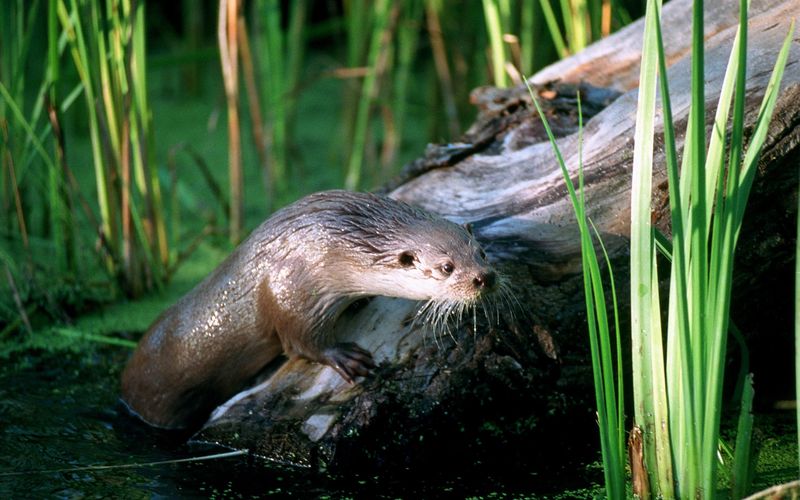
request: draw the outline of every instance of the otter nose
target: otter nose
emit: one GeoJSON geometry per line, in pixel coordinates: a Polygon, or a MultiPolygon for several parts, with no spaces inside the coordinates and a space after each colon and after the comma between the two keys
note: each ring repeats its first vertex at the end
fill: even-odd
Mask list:
{"type": "Polygon", "coordinates": [[[478,289],[491,289],[494,285],[496,281],[496,274],[492,271],[480,274],[473,279],[474,286],[478,289]]]}

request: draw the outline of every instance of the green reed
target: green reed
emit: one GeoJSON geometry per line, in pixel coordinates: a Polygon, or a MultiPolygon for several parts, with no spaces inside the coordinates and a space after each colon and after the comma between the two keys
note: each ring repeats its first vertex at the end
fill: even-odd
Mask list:
{"type": "MultiPolygon", "coordinates": [[[[352,148],[349,157],[345,182],[345,188],[353,190],[360,186],[362,174],[370,110],[378,98],[379,80],[386,67],[385,57],[391,33],[390,20],[391,6],[388,0],[376,0],[371,8],[372,15],[367,58],[366,74],[363,79],[355,117],[352,148]]],[[[354,18],[357,14],[351,11],[350,16],[354,18]]],[[[359,29],[363,29],[363,24],[359,24],[359,29]]]]}
{"type": "MultiPolygon", "coordinates": [[[[70,278],[88,270],[81,248],[94,247],[101,266],[128,294],[135,295],[160,284],[170,273],[169,263],[175,264],[177,235],[167,239],[159,181],[154,160],[152,113],[147,96],[144,0],[10,0],[0,12],[0,198],[6,215],[0,223],[13,244],[27,250],[31,241],[44,242],[54,255],[46,268],[70,278]],[[78,114],[88,122],[93,188],[79,184],[72,170],[75,165],[61,124],[78,114]]],[[[457,140],[472,109],[468,104],[470,90],[491,80],[486,49],[492,45],[482,27],[486,25],[483,3],[448,0],[410,0],[406,2],[343,1],[342,11],[321,22],[310,18],[311,1],[282,3],[271,0],[256,0],[247,11],[238,10],[234,40],[238,48],[237,90],[229,109],[236,109],[230,122],[239,123],[239,110],[250,110],[253,136],[266,184],[267,210],[291,198],[289,164],[303,153],[293,141],[299,96],[318,78],[341,77],[346,93],[342,101],[344,138],[330,133],[331,147],[344,158],[346,185],[365,187],[388,177],[398,166],[397,159],[414,153],[402,149],[409,144],[408,123],[423,114],[430,142],[457,140]],[[321,68],[305,68],[309,41],[336,44],[321,68]],[[238,92],[238,71],[248,92],[238,92]],[[458,10],[458,20],[448,14],[458,10]]],[[[497,6],[505,61],[525,72],[545,64],[550,44],[538,4],[492,0],[497,6]]],[[[241,166],[221,190],[232,194],[218,198],[243,218],[243,189],[238,189],[251,166],[243,163],[238,134],[231,142],[231,154],[241,166]]],[[[188,45],[198,47],[198,12],[190,1],[181,3],[191,10],[188,45]]],[[[182,63],[197,61],[196,56],[172,58],[182,63]]]]}
{"type": "MultiPolygon", "coordinates": [[[[625,498],[625,468],[626,460],[623,370],[617,298],[611,264],[599,234],[586,214],[583,177],[582,150],[578,156],[578,186],[577,190],[545,116],[532,89],[526,80],[527,88],[545,129],[562,173],[577,220],[581,244],[581,253],[589,338],[601,449],[607,497],[614,498],[625,498]],[[612,336],[604,283],[596,250],[593,232],[603,253],[611,288],[614,336],[612,336]]],[[[578,145],[582,145],[582,116],[579,95],[578,102],[579,129],[578,145]]]]}
{"type": "Polygon", "coordinates": [[[393,122],[390,127],[386,127],[387,142],[384,147],[381,162],[384,167],[393,164],[402,141],[404,126],[408,112],[408,98],[413,77],[414,63],[419,43],[419,37],[418,33],[423,23],[423,0],[410,0],[402,3],[401,10],[397,24],[396,68],[392,80],[392,111],[391,115],[393,122]],[[391,129],[392,135],[388,134],[391,129]]]}
{"type": "Polygon", "coordinates": [[[244,203],[243,193],[244,189],[244,177],[242,161],[241,126],[239,111],[239,49],[240,39],[239,35],[241,11],[239,0],[220,0],[219,7],[217,31],[220,61],[226,101],[228,140],[228,175],[230,198],[228,217],[228,229],[229,239],[232,244],[236,244],[242,239],[244,203]]]}
{"type": "MultiPolygon", "coordinates": [[[[419,79],[412,76],[427,73],[435,77],[435,111],[430,114],[431,141],[456,140],[461,133],[458,104],[469,100],[469,90],[488,81],[486,72],[472,68],[484,68],[486,59],[484,49],[491,46],[490,67],[496,86],[519,81],[520,70],[529,71],[546,63],[552,43],[544,24],[539,3],[517,3],[506,0],[460,3],[449,0],[412,0],[405,2],[350,0],[342,3],[342,16],[317,26],[308,17],[309,1],[290,2],[287,7],[274,0],[257,0],[246,17],[254,32],[253,54],[257,54],[260,113],[263,117],[269,181],[279,196],[288,184],[287,166],[290,152],[299,148],[293,142],[293,117],[298,114],[296,97],[308,83],[299,79],[309,40],[317,36],[328,36],[338,28],[340,33],[341,67],[320,73],[342,78],[343,88],[341,128],[330,140],[334,154],[344,159],[344,185],[351,189],[361,187],[366,181],[390,173],[403,142],[403,127],[409,112],[408,96],[419,95],[419,79]],[[449,13],[457,9],[460,19],[473,20],[476,27],[483,23],[489,35],[464,28],[465,23],[451,21],[449,13]],[[473,47],[474,61],[457,52],[461,47],[473,47]],[[426,33],[421,29],[427,27],[428,44],[419,43],[426,33]],[[420,52],[427,44],[431,52],[420,52]]],[[[586,26],[601,26],[600,13],[609,13],[610,2],[601,0],[580,8],[581,16],[593,21],[586,26]]],[[[252,92],[248,92],[251,110],[253,106],[252,92]]],[[[609,30],[591,28],[603,34],[609,30]]],[[[582,24],[574,20],[570,26],[582,24]]]]}
{"type": "MultiPolygon", "coordinates": [[[[631,329],[635,436],[642,435],[644,469],[633,467],[633,493],[641,497],[715,497],[717,454],[722,401],[723,365],[729,321],[733,256],[755,168],[774,106],[793,31],[793,24],[777,59],[747,151],[743,145],[747,2],[741,1],[740,24],[721,93],[714,129],[706,155],[704,102],[702,2],[696,0],[693,13],[692,110],[687,128],[682,167],[679,171],[660,24],[660,3],[650,0],[647,7],[636,126],[631,205],[631,329]],[[651,211],[656,85],[660,85],[673,240],[668,242],[651,227],[651,211]],[[657,260],[657,248],[670,258],[670,289],[664,346],[657,260]],[[727,164],[725,155],[728,114],[733,99],[733,116],[727,164]]],[[[623,498],[625,473],[623,437],[622,378],[614,379],[614,365],[602,285],[582,195],[577,197],[571,178],[532,91],[528,87],[559,161],[579,224],[590,340],[607,497],[623,498]]],[[[747,490],[751,474],[750,439],[752,432],[752,377],[744,380],[732,473],[732,492],[737,498],[747,490]]],[[[582,169],[579,164],[578,183],[582,194],[582,169]]],[[[620,377],[619,354],[615,366],[620,377]]]]}
{"type": "MultiPolygon", "coordinates": [[[[661,327],[658,300],[658,279],[654,272],[656,257],[653,232],[649,218],[649,209],[651,196],[653,132],[653,113],[655,102],[655,85],[658,62],[657,53],[656,27],[658,22],[653,8],[650,3],[645,22],[645,33],[643,44],[634,156],[634,172],[632,180],[631,251],[631,281],[632,291],[641,289],[650,293],[631,293],[631,308],[632,361],[635,425],[641,430],[644,443],[643,458],[652,479],[651,484],[657,488],[661,485],[661,493],[666,497],[674,496],[672,489],[672,473],[668,442],[668,427],[661,424],[667,422],[666,385],[664,374],[664,354],[660,336],[661,327]]],[[[671,117],[665,110],[665,121],[671,117]]],[[[647,495],[647,491],[634,493],[647,495]]],[[[670,197],[671,204],[675,198],[670,197]]]]}
{"type": "Polygon", "coordinates": [[[540,5],[547,29],[559,55],[563,57],[578,52],[594,41],[608,35],[612,28],[612,15],[616,14],[622,19],[628,18],[623,9],[613,4],[611,0],[558,0],[558,10],[554,9],[551,0],[540,0],[540,5]]]}
{"type": "MultiPolygon", "coordinates": [[[[429,119],[435,130],[440,126],[448,131],[446,137],[450,140],[456,140],[461,133],[461,128],[457,101],[456,80],[450,59],[448,55],[447,42],[442,22],[447,19],[444,3],[436,0],[425,0],[425,19],[435,70],[431,75],[434,86],[438,86],[445,124],[441,124],[441,120],[429,119]]],[[[436,98],[435,92],[430,92],[432,99],[436,98]]]]}
{"type": "Polygon", "coordinates": [[[494,85],[498,87],[504,87],[508,86],[508,80],[506,74],[506,66],[507,57],[503,39],[504,26],[507,27],[509,23],[509,11],[510,9],[508,0],[483,0],[484,15],[490,40],[493,80],[494,85]]]}
{"type": "Polygon", "coordinates": [[[100,220],[100,238],[105,253],[104,264],[126,293],[136,295],[161,285],[165,277],[169,257],[159,181],[152,157],[153,145],[152,116],[147,97],[145,50],[144,4],[133,0],[114,0],[107,2],[96,0],[52,0],[55,7],[82,90],[88,119],[100,220]]]}
{"type": "MultiPolygon", "coordinates": [[[[46,263],[48,271],[67,276],[73,276],[77,273],[76,238],[72,213],[72,198],[69,187],[64,138],[60,125],[60,117],[74,101],[80,88],[72,89],[62,100],[57,92],[59,81],[58,60],[64,50],[63,44],[59,45],[59,32],[54,3],[50,2],[47,8],[47,31],[42,38],[36,22],[41,12],[41,2],[12,1],[0,13],[0,46],[4,49],[0,59],[0,184],[0,201],[9,215],[2,230],[11,241],[18,241],[27,255],[27,264],[33,264],[31,239],[45,243],[54,257],[46,263]],[[40,54],[32,55],[37,47],[35,39],[46,40],[45,52],[47,65],[32,64],[40,54]],[[31,93],[30,79],[41,78],[31,93]]],[[[26,274],[32,270],[26,266],[26,274]]]]}
{"type": "Polygon", "coordinates": [[[489,63],[492,73],[492,81],[495,86],[506,87],[511,83],[518,84],[521,79],[521,74],[529,74],[533,71],[535,55],[543,52],[550,42],[543,37],[536,39],[536,34],[540,32],[536,17],[541,16],[540,7],[537,2],[527,2],[512,5],[508,0],[483,0],[482,5],[490,51],[489,63]]]}
{"type": "Polygon", "coordinates": [[[52,234],[55,248],[56,260],[59,264],[62,272],[69,271],[73,272],[77,267],[75,252],[75,239],[71,201],[66,174],[68,168],[67,164],[65,138],[61,128],[58,108],[59,98],[58,92],[59,70],[59,59],[61,54],[58,48],[59,38],[61,34],[58,26],[57,7],[56,3],[52,1],[48,3],[47,46],[47,66],[44,80],[44,84],[48,87],[48,97],[46,103],[55,141],[55,156],[57,168],[50,169],[49,184],[49,192],[52,234]]]}
{"type": "Polygon", "coordinates": [[[50,171],[56,167],[45,147],[41,130],[48,127],[42,118],[43,100],[47,86],[43,83],[30,115],[26,116],[27,103],[25,89],[25,67],[34,30],[32,26],[39,12],[40,2],[36,1],[31,4],[27,13],[22,0],[8,3],[0,12],[0,47],[4,48],[0,60],[0,138],[0,160],[2,167],[0,181],[3,210],[10,216],[3,219],[4,225],[2,229],[6,234],[17,234],[27,250],[29,243],[29,215],[26,209],[26,191],[44,187],[46,177],[30,165],[35,154],[41,154],[46,160],[50,171]],[[25,180],[35,177],[33,183],[25,180]]]}
{"type": "Polygon", "coordinates": [[[279,195],[285,194],[288,184],[288,174],[289,152],[291,148],[291,130],[297,111],[296,100],[305,50],[306,41],[305,36],[308,1],[302,0],[290,3],[288,28],[284,31],[281,26],[281,4],[275,0],[258,0],[253,7],[254,42],[259,54],[257,61],[260,73],[261,95],[267,133],[268,155],[267,177],[270,190],[279,195]]]}
{"type": "Polygon", "coordinates": [[[556,10],[550,0],[541,0],[534,2],[510,2],[506,0],[483,0],[482,4],[490,50],[489,61],[494,85],[501,87],[519,83],[521,74],[527,74],[549,62],[550,53],[553,48],[560,58],[581,51],[591,43],[611,33],[613,27],[618,27],[630,21],[628,14],[621,6],[612,4],[611,0],[559,0],[556,10]]]}
{"type": "MultiPolygon", "coordinates": [[[[747,152],[743,144],[745,66],[747,38],[747,6],[744,0],[740,4],[740,23],[720,97],[715,124],[707,150],[704,131],[703,30],[702,1],[694,1],[692,40],[692,103],[684,147],[683,164],[679,171],[660,27],[660,4],[649,0],[646,19],[634,155],[631,236],[631,287],[632,341],[633,355],[635,423],[643,431],[646,463],[652,495],[708,498],[715,495],[724,359],[729,321],[733,257],[760,149],[771,117],[791,38],[792,27],[777,60],[747,152]],[[655,238],[651,217],[653,135],[655,126],[655,90],[658,77],[662,99],[672,230],[671,275],[665,347],[662,340],[655,238]],[[733,118],[727,162],[725,157],[728,111],[733,97],[733,118]]],[[[749,448],[751,387],[745,384],[737,447],[749,448]]],[[[741,478],[748,476],[746,457],[736,457],[736,475],[741,478]]]]}

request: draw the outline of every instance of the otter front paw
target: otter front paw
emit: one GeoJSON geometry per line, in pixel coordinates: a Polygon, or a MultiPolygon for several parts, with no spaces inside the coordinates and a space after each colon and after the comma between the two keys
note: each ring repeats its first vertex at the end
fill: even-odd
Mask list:
{"type": "Polygon", "coordinates": [[[367,376],[375,366],[371,353],[354,343],[339,343],[323,351],[323,363],[329,365],[347,381],[353,384],[355,376],[367,376]]]}

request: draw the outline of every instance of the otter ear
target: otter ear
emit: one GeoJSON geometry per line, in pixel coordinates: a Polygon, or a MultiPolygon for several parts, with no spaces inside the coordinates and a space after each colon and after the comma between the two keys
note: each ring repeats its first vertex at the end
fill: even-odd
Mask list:
{"type": "Polygon", "coordinates": [[[474,236],[473,232],[473,228],[472,223],[466,222],[462,224],[464,225],[463,226],[469,234],[474,236]]]}
{"type": "Polygon", "coordinates": [[[411,251],[406,250],[399,255],[398,260],[399,264],[403,267],[408,267],[413,266],[414,262],[415,262],[416,258],[415,254],[411,251]]]}

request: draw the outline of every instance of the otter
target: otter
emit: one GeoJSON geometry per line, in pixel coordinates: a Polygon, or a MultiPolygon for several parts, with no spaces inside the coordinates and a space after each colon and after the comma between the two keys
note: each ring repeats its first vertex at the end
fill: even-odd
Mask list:
{"type": "Polygon", "coordinates": [[[348,382],[369,374],[375,366],[371,354],[354,343],[337,343],[331,332],[338,317],[354,302],[370,296],[392,296],[438,304],[471,306],[497,287],[498,274],[487,261],[484,251],[467,228],[408,204],[380,195],[342,191],[328,191],[309,195],[280,210],[254,230],[206,279],[158,317],[142,338],[122,374],[121,399],[134,414],[152,426],[168,429],[198,428],[214,409],[246,386],[267,365],[282,353],[330,366],[348,382]]]}

